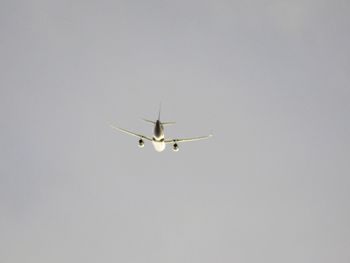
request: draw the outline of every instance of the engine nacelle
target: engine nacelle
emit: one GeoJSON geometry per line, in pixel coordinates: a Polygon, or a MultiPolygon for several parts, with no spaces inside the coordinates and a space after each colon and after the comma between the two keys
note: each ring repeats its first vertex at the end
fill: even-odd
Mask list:
{"type": "Polygon", "coordinates": [[[173,151],[178,152],[179,151],[179,147],[177,143],[174,143],[173,146],[173,151]]]}
{"type": "Polygon", "coordinates": [[[144,147],[144,141],[141,139],[139,139],[138,144],[139,147],[142,148],[144,147]]]}

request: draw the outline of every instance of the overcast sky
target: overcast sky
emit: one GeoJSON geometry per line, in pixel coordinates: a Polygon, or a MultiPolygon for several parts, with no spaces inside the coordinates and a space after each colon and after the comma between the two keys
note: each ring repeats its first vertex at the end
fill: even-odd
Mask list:
{"type": "Polygon", "coordinates": [[[346,0],[231,1],[227,0],[133,1],[92,0],[88,1],[2,0],[0,7],[0,263],[92,262],[148,263],[270,262],[329,262],[350,263],[350,123],[349,119],[350,107],[350,2],[346,0]],[[144,149],[137,148],[137,139],[110,129],[108,122],[147,135],[152,133],[153,126],[139,118],[156,119],[161,100],[163,121],[177,121],[177,125],[166,127],[166,137],[183,137],[205,135],[213,131],[214,137],[207,141],[181,144],[178,154],[169,147],[159,155],[147,141],[144,149]]]}

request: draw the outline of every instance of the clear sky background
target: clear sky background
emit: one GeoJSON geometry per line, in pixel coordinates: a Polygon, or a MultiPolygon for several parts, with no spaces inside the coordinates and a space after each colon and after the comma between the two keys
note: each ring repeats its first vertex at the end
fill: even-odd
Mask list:
{"type": "Polygon", "coordinates": [[[192,1],[117,1],[107,0],[75,1],[1,0],[0,21],[0,263],[81,262],[161,263],[258,262],[350,262],[350,123],[349,119],[350,107],[350,4],[349,0],[259,1],[192,1]],[[174,153],[169,146],[162,154],[156,153],[148,142],[143,150],[137,148],[137,139],[114,131],[107,125],[109,121],[128,129],[150,135],[153,127],[139,118],[156,118],[160,100],[163,104],[162,120],[178,122],[166,130],[166,135],[173,137],[199,136],[214,132],[211,140],[180,145],[180,152],[174,153]]]}

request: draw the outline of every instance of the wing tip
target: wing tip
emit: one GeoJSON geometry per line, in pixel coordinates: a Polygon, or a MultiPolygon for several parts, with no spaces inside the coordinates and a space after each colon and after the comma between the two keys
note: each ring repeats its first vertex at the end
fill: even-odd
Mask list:
{"type": "Polygon", "coordinates": [[[112,127],[111,128],[120,130],[121,129],[113,124],[114,123],[109,122],[106,124],[110,126],[108,127],[112,127]]]}

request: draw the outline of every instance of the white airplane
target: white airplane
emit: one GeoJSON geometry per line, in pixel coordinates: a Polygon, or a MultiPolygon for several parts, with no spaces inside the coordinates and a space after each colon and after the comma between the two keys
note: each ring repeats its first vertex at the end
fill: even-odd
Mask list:
{"type": "Polygon", "coordinates": [[[160,119],[160,112],[159,110],[158,119],[155,121],[144,119],[143,120],[150,123],[154,124],[154,133],[152,138],[144,135],[135,133],[119,127],[114,126],[110,123],[110,127],[114,129],[125,133],[139,138],[138,144],[140,148],[144,148],[144,140],[146,140],[151,141],[154,147],[154,148],[157,152],[161,152],[165,150],[166,146],[166,144],[173,144],[173,149],[176,153],[179,149],[178,143],[196,141],[210,138],[213,135],[204,136],[189,138],[167,139],[165,139],[164,132],[164,126],[168,125],[175,124],[175,122],[161,122],[160,119]]]}

